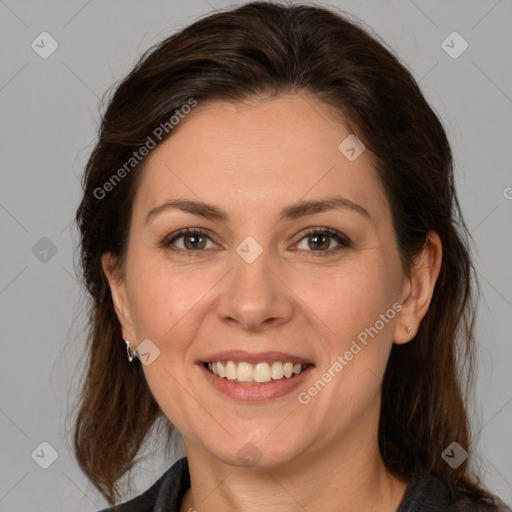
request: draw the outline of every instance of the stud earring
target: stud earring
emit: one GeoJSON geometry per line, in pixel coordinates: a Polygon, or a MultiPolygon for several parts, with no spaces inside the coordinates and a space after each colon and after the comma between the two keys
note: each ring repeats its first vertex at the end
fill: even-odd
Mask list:
{"type": "Polygon", "coordinates": [[[133,352],[130,348],[130,343],[128,340],[124,340],[126,344],[127,352],[127,357],[129,362],[134,362],[132,361],[136,358],[139,359],[139,355],[137,349],[134,349],[133,352]]]}
{"type": "Polygon", "coordinates": [[[412,331],[412,327],[410,326],[408,326],[407,329],[407,333],[410,335],[412,331]]]}

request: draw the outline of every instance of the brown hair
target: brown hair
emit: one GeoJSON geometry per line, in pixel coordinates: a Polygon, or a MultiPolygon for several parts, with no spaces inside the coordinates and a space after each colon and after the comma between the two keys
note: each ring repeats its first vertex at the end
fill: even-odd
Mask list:
{"type": "MultiPolygon", "coordinates": [[[[227,12],[219,12],[198,21],[149,49],[116,89],[103,116],[98,141],[87,164],[83,180],[84,194],[76,215],[81,235],[81,266],[84,282],[92,298],[89,317],[90,328],[87,340],[87,371],[79,400],[74,435],[74,447],[78,464],[111,505],[118,499],[118,480],[135,465],[134,459],[155,421],[163,416],[146,383],[140,364],[130,365],[100,257],[109,252],[121,263],[126,252],[132,202],[145,161],[136,165],[104,195],[97,192],[162,123],[166,123],[191,97],[200,103],[215,100],[241,101],[290,93],[305,93],[328,105],[348,122],[350,129],[376,157],[377,170],[389,200],[403,268],[407,274],[412,261],[424,247],[429,231],[437,231],[443,246],[442,266],[429,309],[412,342],[393,346],[383,383],[379,441],[382,457],[390,470],[405,477],[430,473],[450,477],[457,487],[476,497],[490,497],[470,471],[468,461],[453,470],[440,455],[454,440],[471,453],[469,422],[465,404],[470,395],[474,366],[475,272],[469,255],[469,237],[455,192],[451,150],[441,122],[426,101],[413,77],[378,37],[347,16],[313,5],[284,6],[268,2],[253,2],[227,12]]],[[[173,428],[168,421],[166,449],[173,428]]]]}

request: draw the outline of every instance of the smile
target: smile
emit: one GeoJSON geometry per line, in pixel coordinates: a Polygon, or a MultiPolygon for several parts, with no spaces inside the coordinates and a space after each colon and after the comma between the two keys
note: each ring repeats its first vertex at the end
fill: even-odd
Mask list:
{"type": "Polygon", "coordinates": [[[256,364],[241,361],[239,362],[230,361],[224,362],[220,361],[204,363],[205,368],[210,372],[220,378],[238,383],[249,384],[265,384],[284,379],[292,378],[296,375],[299,375],[310,365],[306,364],[275,361],[271,363],[265,362],[260,362],[256,364]]]}

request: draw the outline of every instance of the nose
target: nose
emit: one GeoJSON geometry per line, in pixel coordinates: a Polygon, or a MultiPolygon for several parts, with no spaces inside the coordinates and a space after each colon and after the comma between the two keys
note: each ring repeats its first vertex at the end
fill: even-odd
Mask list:
{"type": "Polygon", "coordinates": [[[275,327],[290,321],[294,313],[293,294],[279,274],[278,265],[275,261],[273,262],[268,250],[264,249],[258,257],[252,261],[237,253],[233,255],[233,268],[222,281],[217,304],[217,315],[224,322],[235,324],[247,331],[261,331],[269,327],[275,327]]]}

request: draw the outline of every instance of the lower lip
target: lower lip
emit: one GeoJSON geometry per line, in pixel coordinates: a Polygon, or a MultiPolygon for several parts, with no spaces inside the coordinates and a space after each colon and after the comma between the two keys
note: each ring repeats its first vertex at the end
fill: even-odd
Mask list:
{"type": "Polygon", "coordinates": [[[237,383],[217,376],[212,373],[200,362],[199,368],[213,387],[235,400],[241,402],[268,401],[279,398],[293,391],[300,386],[313,368],[313,365],[308,366],[301,374],[268,383],[246,385],[237,383]]]}

